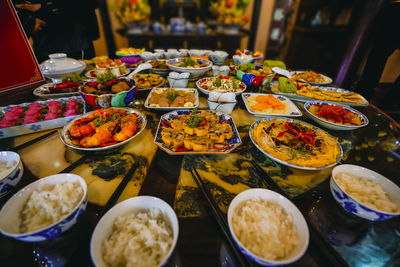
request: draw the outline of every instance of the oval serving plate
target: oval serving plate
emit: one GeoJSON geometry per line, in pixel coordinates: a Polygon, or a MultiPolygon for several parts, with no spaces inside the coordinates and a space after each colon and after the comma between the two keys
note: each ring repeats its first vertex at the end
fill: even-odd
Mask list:
{"type": "Polygon", "coordinates": [[[161,133],[164,127],[161,122],[165,121],[169,123],[171,119],[180,115],[188,114],[192,112],[191,110],[176,110],[165,114],[161,116],[157,130],[155,136],[154,142],[159,148],[163,150],[167,153],[173,155],[198,154],[228,154],[241,144],[242,142],[237,129],[233,121],[232,117],[224,113],[217,111],[213,113],[219,116],[220,121],[224,121],[224,120],[228,121],[231,126],[233,133],[233,135],[231,139],[224,141],[230,146],[223,150],[196,151],[186,151],[178,152],[174,150],[170,147],[164,144],[161,138],[161,133]]]}
{"type": "Polygon", "coordinates": [[[199,97],[198,92],[196,89],[192,88],[174,88],[174,90],[185,91],[193,91],[195,94],[196,101],[192,107],[153,107],[148,104],[150,97],[153,92],[158,89],[162,89],[165,90],[169,88],[153,88],[148,95],[145,101],[144,106],[147,108],[157,110],[163,110],[168,111],[178,109],[193,109],[197,107],[198,107],[199,101],[199,97]]]}
{"type": "MultiPolygon", "coordinates": [[[[263,121],[267,121],[275,119],[279,119],[284,120],[290,122],[297,122],[301,123],[305,125],[312,126],[312,129],[317,129],[326,133],[327,132],[311,124],[307,123],[306,122],[294,119],[282,117],[267,117],[269,118],[264,118],[258,120],[252,124],[249,130],[249,135],[251,140],[256,147],[269,158],[283,165],[294,168],[298,169],[307,170],[321,170],[329,168],[334,166],[339,163],[343,156],[343,151],[339,143],[337,141],[337,145],[338,147],[340,152],[338,157],[336,161],[335,162],[325,166],[321,167],[306,167],[298,165],[292,164],[277,158],[271,155],[262,149],[256,142],[253,138],[253,130],[256,125],[263,121]]],[[[327,133],[330,137],[331,135],[327,133]]]]}
{"type": "MultiPolygon", "coordinates": [[[[305,80],[297,79],[296,80],[300,82],[304,82],[308,83],[312,85],[327,85],[332,83],[333,82],[332,78],[329,77],[320,73],[317,74],[319,74],[324,78],[325,82],[320,83],[314,82],[310,82],[305,80]]],[[[304,72],[306,71],[303,70],[299,71],[292,71],[289,73],[293,76],[297,74],[299,74],[304,72]]]]}
{"type": "Polygon", "coordinates": [[[48,88],[55,85],[57,83],[46,83],[39,87],[35,89],[34,88],[33,94],[38,97],[45,98],[53,98],[66,97],[75,96],[79,95],[79,91],[67,93],[47,93],[46,95],[46,92],[49,92],[48,88]]]}
{"type": "MultiPolygon", "coordinates": [[[[206,95],[207,95],[211,92],[214,92],[203,88],[200,86],[203,81],[209,79],[213,77],[204,77],[206,78],[199,79],[196,83],[196,85],[199,90],[206,95]]],[[[238,95],[244,92],[247,88],[246,84],[241,81],[240,80],[240,85],[241,85],[245,88],[236,92],[232,92],[236,95],[238,95]]],[[[219,91],[214,91],[217,92],[219,91]]]]}
{"type": "Polygon", "coordinates": [[[322,126],[328,129],[335,130],[354,130],[368,125],[369,122],[367,117],[365,115],[358,111],[352,108],[346,106],[325,101],[309,101],[304,104],[304,108],[310,118],[322,126]],[[360,119],[361,123],[361,125],[346,125],[334,123],[326,120],[315,115],[309,111],[309,109],[313,104],[317,104],[333,106],[339,106],[346,110],[356,114],[360,119]]]}
{"type": "Polygon", "coordinates": [[[248,97],[262,95],[267,95],[269,94],[255,93],[244,93],[240,96],[242,96],[243,101],[245,104],[246,108],[249,113],[259,117],[278,116],[298,117],[302,116],[302,112],[299,109],[291,100],[284,96],[280,95],[272,95],[282,102],[286,102],[290,108],[289,113],[266,113],[258,112],[251,110],[251,109],[247,100],[248,97]]]}
{"type": "Polygon", "coordinates": [[[146,117],[140,112],[138,110],[130,108],[112,108],[115,109],[123,109],[127,110],[129,114],[134,113],[138,114],[138,118],[139,126],[135,134],[131,137],[123,141],[113,145],[102,147],[86,148],[78,146],[74,144],[73,145],[72,139],[69,133],[69,129],[76,120],[87,117],[93,112],[90,112],[76,118],[64,126],[61,132],[60,133],[60,137],[63,143],[67,146],[77,150],[95,152],[109,150],[120,147],[121,146],[127,143],[133,139],[141,133],[145,127],[147,123],[146,117]]]}

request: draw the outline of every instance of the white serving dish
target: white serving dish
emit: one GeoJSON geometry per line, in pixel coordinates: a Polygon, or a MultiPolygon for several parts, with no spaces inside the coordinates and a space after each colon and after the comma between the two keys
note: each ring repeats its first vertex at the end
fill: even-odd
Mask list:
{"type": "Polygon", "coordinates": [[[266,266],[275,266],[289,264],[295,262],[303,256],[308,247],[309,241],[309,230],[303,215],[297,207],[289,200],[283,196],[271,190],[259,188],[252,188],[244,191],[237,195],[232,201],[229,206],[227,215],[230,232],[236,244],[244,255],[256,263],[266,266]],[[274,201],[282,207],[288,215],[292,215],[293,222],[297,229],[300,243],[290,252],[288,256],[280,260],[270,260],[261,258],[255,255],[246,248],[238,239],[233,230],[232,221],[233,215],[236,209],[245,201],[252,199],[256,199],[260,198],[264,200],[274,201]]]}
{"type": "Polygon", "coordinates": [[[0,162],[6,162],[8,168],[10,169],[2,176],[0,176],[0,197],[4,196],[14,188],[20,180],[23,174],[23,165],[19,155],[15,152],[9,151],[0,151],[0,162]]]}
{"type": "MultiPolygon", "coordinates": [[[[55,119],[39,121],[39,122],[22,125],[16,126],[0,129],[0,139],[18,136],[35,132],[39,132],[42,131],[61,127],[79,115],[63,117],[55,119]]],[[[79,102],[83,104],[81,97],[72,97],[68,98],[60,98],[55,100],[35,101],[43,105],[50,101],[56,101],[62,103],[67,103],[71,99],[75,98],[79,102]]],[[[24,103],[16,105],[11,105],[4,107],[0,107],[0,112],[4,112],[8,110],[13,106],[27,106],[31,103],[24,103]]]]}
{"type": "Polygon", "coordinates": [[[301,117],[302,113],[296,105],[290,100],[287,97],[279,95],[272,95],[277,98],[282,102],[286,102],[288,105],[290,109],[289,113],[264,113],[258,112],[251,110],[251,109],[247,101],[247,98],[251,96],[266,95],[268,94],[256,93],[243,93],[241,96],[248,112],[253,115],[258,117],[277,116],[297,117],[301,117]]]}
{"type": "Polygon", "coordinates": [[[46,60],[40,64],[40,68],[42,72],[45,77],[57,80],[62,78],[74,72],[81,73],[86,67],[86,63],[72,58],[67,58],[67,54],[63,53],[56,53],[54,54],[50,54],[49,57],[50,59],[46,60]]]}
{"type": "MultiPolygon", "coordinates": [[[[203,93],[207,95],[208,95],[210,91],[202,88],[200,85],[201,85],[202,81],[208,79],[213,78],[211,77],[204,77],[206,78],[199,79],[196,83],[197,88],[203,93]]],[[[241,90],[236,91],[238,92],[232,92],[236,95],[238,95],[244,92],[247,88],[246,84],[242,82],[239,83],[245,88],[241,90]]]]}
{"type": "Polygon", "coordinates": [[[64,126],[60,133],[60,137],[63,143],[67,146],[77,150],[84,151],[89,151],[96,152],[114,149],[118,148],[123,145],[127,143],[139,135],[143,130],[146,126],[147,123],[146,116],[142,114],[142,113],[135,109],[129,108],[119,108],[113,107],[113,109],[124,109],[128,110],[128,113],[136,113],[138,116],[138,121],[139,125],[135,134],[131,137],[123,141],[113,145],[102,147],[86,148],[75,145],[72,138],[69,133],[69,129],[76,120],[88,117],[94,111],[86,113],[85,114],[74,119],[64,126]]]}
{"type": "Polygon", "coordinates": [[[212,66],[212,62],[208,60],[200,59],[194,59],[198,62],[207,63],[207,66],[198,68],[194,68],[180,67],[172,65],[172,64],[182,60],[182,58],[175,58],[167,61],[167,64],[168,68],[174,71],[179,72],[187,72],[191,74],[192,78],[196,78],[201,76],[205,74],[206,72],[210,70],[212,66]]]}
{"type": "Polygon", "coordinates": [[[347,164],[343,164],[335,167],[332,171],[332,175],[330,181],[330,186],[331,192],[336,201],[347,211],[359,217],[372,221],[381,221],[390,219],[400,215],[400,188],[394,183],[380,174],[366,168],[360,166],[347,164]],[[397,204],[399,210],[395,213],[385,212],[371,208],[359,202],[341,188],[337,183],[335,179],[336,175],[343,172],[345,172],[356,176],[363,177],[370,180],[374,180],[380,184],[393,202],[397,204]]]}
{"type": "Polygon", "coordinates": [[[20,190],[9,199],[0,211],[0,232],[7,236],[21,241],[30,242],[38,242],[50,239],[66,231],[76,223],[86,208],[87,202],[87,186],[85,180],[78,175],[66,173],[62,173],[60,174],[52,175],[38,180],[28,185],[20,190]],[[82,196],[78,203],[70,213],[51,225],[36,231],[25,233],[20,233],[19,229],[21,221],[20,215],[25,204],[34,190],[45,187],[67,182],[74,182],[78,181],[83,190],[82,196]]]}
{"type": "Polygon", "coordinates": [[[144,105],[147,108],[157,110],[163,110],[168,111],[178,109],[193,109],[197,107],[198,107],[199,102],[199,98],[198,91],[194,88],[174,88],[175,90],[184,91],[193,91],[195,94],[196,100],[193,107],[153,107],[148,104],[151,94],[155,91],[161,89],[165,90],[169,88],[155,88],[151,90],[146,99],[144,105]]]}
{"type": "Polygon", "coordinates": [[[306,110],[307,114],[311,119],[319,124],[323,127],[332,130],[344,131],[353,130],[363,127],[368,125],[369,122],[367,117],[365,115],[358,111],[354,109],[347,106],[333,103],[325,101],[309,101],[311,102],[306,102],[304,105],[304,109],[306,110]],[[355,125],[344,125],[331,122],[330,122],[315,115],[310,112],[309,109],[314,104],[328,105],[333,106],[339,106],[345,109],[345,110],[350,111],[354,113],[360,118],[361,123],[362,124],[357,126],[355,125]]]}
{"type": "Polygon", "coordinates": [[[95,266],[100,267],[105,267],[107,266],[103,259],[102,252],[102,243],[111,235],[114,222],[117,217],[121,215],[124,215],[128,212],[136,212],[152,208],[159,208],[163,213],[164,218],[171,226],[173,234],[173,241],[169,251],[159,266],[164,266],[168,261],[176,245],[179,233],[179,225],[177,217],[171,206],[164,201],[158,198],[150,196],[137,196],[121,202],[112,208],[101,218],[93,232],[90,245],[90,251],[92,260],[95,266]]]}
{"type": "MultiPolygon", "coordinates": [[[[314,85],[327,85],[332,83],[333,82],[332,78],[329,77],[325,75],[321,74],[321,75],[325,80],[325,82],[320,83],[305,81],[306,80],[295,79],[300,82],[304,82],[314,85]]],[[[301,71],[291,71],[290,74],[292,76],[305,72],[304,70],[299,70],[301,71]]]]}

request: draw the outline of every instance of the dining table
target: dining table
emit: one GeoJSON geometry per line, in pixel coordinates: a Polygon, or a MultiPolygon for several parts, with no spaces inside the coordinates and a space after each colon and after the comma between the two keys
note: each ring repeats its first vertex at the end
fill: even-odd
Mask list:
{"type": "MultiPolygon", "coordinates": [[[[128,198],[145,195],[160,198],[170,205],[178,216],[179,228],[178,242],[166,266],[259,266],[239,252],[220,220],[226,220],[227,210],[233,198],[242,191],[252,188],[265,188],[278,192],[293,202],[303,215],[309,228],[310,238],[307,250],[301,258],[289,266],[400,266],[400,217],[382,221],[369,221],[349,213],[336,202],[330,190],[331,168],[320,170],[304,170],[286,166],[269,158],[253,144],[249,136],[249,127],[260,118],[250,114],[239,95],[231,116],[239,133],[242,143],[229,153],[172,155],[155,145],[154,140],[161,116],[167,112],[144,107],[144,102],[150,91],[139,91],[133,102],[128,105],[138,110],[146,116],[147,122],[146,128],[137,136],[119,149],[100,153],[81,152],[65,145],[60,138],[61,127],[28,134],[0,139],[0,150],[16,151],[21,157],[24,168],[22,179],[12,191],[0,199],[0,208],[19,190],[38,179],[58,173],[71,173],[79,175],[86,181],[88,189],[88,205],[76,224],[64,233],[43,242],[22,242],[0,234],[0,266],[93,266],[90,251],[91,236],[101,216],[114,205],[128,198]]],[[[344,155],[338,164],[351,164],[365,167],[381,174],[400,186],[400,125],[374,105],[354,107],[368,118],[369,122],[367,126],[352,131],[336,131],[324,129],[337,138],[344,155]]],[[[303,102],[293,101],[304,114],[296,119],[316,125],[306,114],[303,102]]],[[[270,85],[266,84],[260,87],[247,87],[246,92],[271,93],[270,85]]],[[[200,92],[199,109],[208,109],[207,96],[200,92]]],[[[28,90],[29,102],[40,100],[28,90]]],[[[188,87],[196,88],[195,81],[190,81],[188,87]]],[[[85,105],[86,111],[91,109],[85,105]]]]}

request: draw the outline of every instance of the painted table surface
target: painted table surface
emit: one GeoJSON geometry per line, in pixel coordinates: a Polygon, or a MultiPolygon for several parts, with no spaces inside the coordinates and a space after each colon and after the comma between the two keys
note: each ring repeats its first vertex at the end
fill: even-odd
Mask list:
{"type": "MultiPolygon", "coordinates": [[[[232,115],[243,142],[239,147],[230,154],[216,155],[189,155],[179,156],[169,155],[157,148],[153,141],[159,118],[164,113],[145,109],[143,105],[148,92],[140,92],[133,106],[143,111],[148,121],[146,129],[137,137],[118,151],[108,155],[89,155],[81,154],[63,145],[58,133],[18,151],[22,158],[25,170],[23,177],[15,190],[0,200],[1,206],[19,189],[36,179],[60,172],[85,155],[86,160],[70,172],[83,176],[87,183],[89,202],[87,209],[77,224],[65,233],[49,241],[38,243],[24,243],[0,235],[0,266],[26,266],[35,265],[60,266],[91,266],[89,247],[90,237],[103,207],[131,166],[136,166],[136,170],[118,201],[139,195],[150,195],[158,197],[169,203],[178,215],[180,228],[178,244],[167,266],[238,266],[228,245],[209,210],[189,171],[192,166],[196,168],[222,210],[226,212],[232,198],[241,191],[255,187],[269,188],[263,179],[257,175],[251,164],[253,159],[263,168],[299,208],[312,226],[345,261],[349,266],[400,266],[400,218],[382,222],[370,222],[351,215],[336,203],[329,190],[330,169],[319,171],[306,171],[293,169],[273,162],[253,146],[248,135],[249,126],[259,118],[248,113],[240,96],[232,115]]],[[[356,108],[368,117],[370,124],[366,127],[348,132],[329,132],[338,137],[344,151],[343,163],[360,165],[380,173],[400,185],[400,159],[395,155],[400,153],[400,132],[397,124],[372,106],[356,108]]],[[[306,253],[294,266],[326,266],[335,265],[335,261],[326,254],[326,248],[316,245],[312,240],[306,253]]],[[[2,140],[0,144],[1,150],[19,145],[46,133],[41,132],[2,140]]],[[[207,108],[206,98],[201,94],[200,108],[207,108]]],[[[300,119],[313,123],[304,114],[300,119]]],[[[250,92],[259,92],[259,89],[249,88],[250,92]]]]}

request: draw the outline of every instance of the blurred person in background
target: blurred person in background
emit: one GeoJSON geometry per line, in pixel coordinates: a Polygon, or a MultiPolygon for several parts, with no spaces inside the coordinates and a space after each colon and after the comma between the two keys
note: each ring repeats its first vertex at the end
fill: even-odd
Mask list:
{"type": "Polygon", "coordinates": [[[97,0],[33,0],[29,1],[13,0],[14,4],[28,38],[32,36],[33,44],[33,48],[38,61],[41,62],[47,59],[49,54],[56,53],[66,53],[68,57],[89,59],[95,56],[93,41],[99,38],[99,33],[95,9],[97,6],[97,0]]]}

